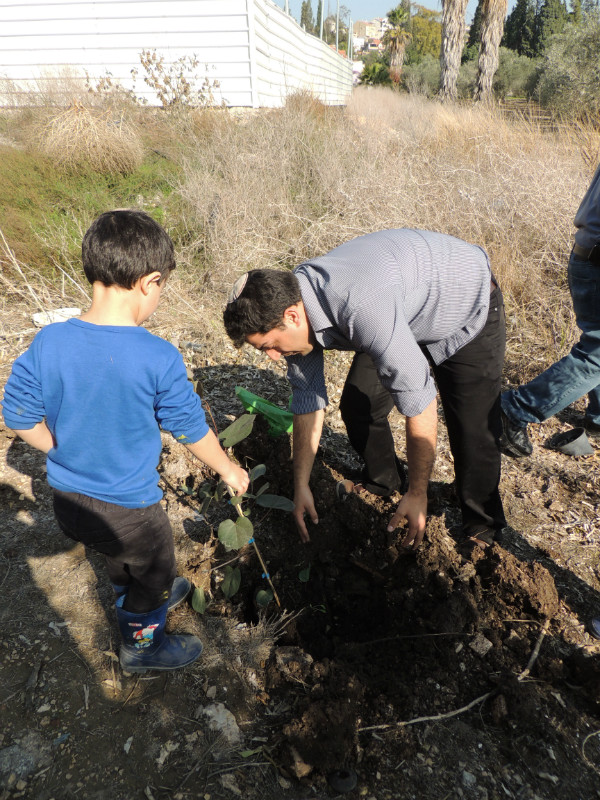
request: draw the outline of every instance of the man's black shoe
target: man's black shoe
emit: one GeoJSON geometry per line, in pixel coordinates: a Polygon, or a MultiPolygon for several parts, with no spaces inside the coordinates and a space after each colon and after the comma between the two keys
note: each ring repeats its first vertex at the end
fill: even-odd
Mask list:
{"type": "Polygon", "coordinates": [[[512,456],[518,458],[531,455],[533,451],[532,445],[528,437],[526,427],[518,426],[511,422],[502,410],[501,415],[503,432],[500,441],[501,447],[503,451],[512,456]]]}

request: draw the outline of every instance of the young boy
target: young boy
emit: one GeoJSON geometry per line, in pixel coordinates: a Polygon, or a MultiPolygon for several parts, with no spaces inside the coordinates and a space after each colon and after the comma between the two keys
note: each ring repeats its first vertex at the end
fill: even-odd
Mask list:
{"type": "Polygon", "coordinates": [[[157,470],[161,449],[160,427],[168,431],[240,495],[248,488],[248,473],[228,459],[207,422],[199,399],[188,380],[182,357],[174,346],[140,327],[155,310],[170,271],[175,268],[173,244],[164,229],[145,213],[135,210],[118,210],[102,214],[87,231],[82,242],[83,269],[93,288],[92,305],[81,317],[43,327],[26,352],[15,361],[2,403],[5,424],[29,444],[47,453],[47,476],[54,493],[54,512],[63,533],[106,556],[109,575],[117,594],[116,611],[122,639],[119,663],[128,672],[178,669],[198,659],[203,645],[196,636],[165,635],[165,620],[168,609],[184,599],[191,587],[185,578],[176,578],[173,534],[162,504],[157,470]]]}

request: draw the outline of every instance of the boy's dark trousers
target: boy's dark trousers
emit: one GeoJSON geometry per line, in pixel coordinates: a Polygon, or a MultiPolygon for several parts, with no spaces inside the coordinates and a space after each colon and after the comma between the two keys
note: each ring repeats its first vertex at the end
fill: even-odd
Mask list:
{"type": "MultiPolygon", "coordinates": [[[[491,292],[488,316],[485,326],[476,337],[443,363],[432,367],[442,404],[454,462],[456,487],[461,507],[464,532],[468,535],[502,529],[506,524],[498,487],[500,476],[501,454],[497,443],[501,433],[500,400],[501,377],[505,347],[505,323],[503,297],[498,287],[491,292]]],[[[388,416],[394,405],[391,395],[380,382],[371,358],[366,353],[356,353],[340,401],[340,409],[352,446],[365,461],[365,488],[375,494],[387,496],[402,488],[388,416]]]]}
{"type": "Polygon", "coordinates": [[[103,501],[85,495],[54,490],[54,511],[59,527],[70,538],[81,543],[93,550],[105,555],[110,579],[113,584],[129,587],[123,607],[129,612],[140,614],[156,609],[168,600],[170,590],[176,575],[174,548],[172,530],[166,513],[159,502],[148,507],[132,509],[103,501]]]}

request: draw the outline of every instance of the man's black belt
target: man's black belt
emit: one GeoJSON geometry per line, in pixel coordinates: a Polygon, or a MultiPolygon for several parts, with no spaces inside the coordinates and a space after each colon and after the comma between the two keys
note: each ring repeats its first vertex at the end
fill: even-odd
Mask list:
{"type": "Polygon", "coordinates": [[[591,249],[582,247],[575,243],[573,247],[573,251],[575,255],[596,265],[600,265],[600,242],[597,242],[591,249]]]}

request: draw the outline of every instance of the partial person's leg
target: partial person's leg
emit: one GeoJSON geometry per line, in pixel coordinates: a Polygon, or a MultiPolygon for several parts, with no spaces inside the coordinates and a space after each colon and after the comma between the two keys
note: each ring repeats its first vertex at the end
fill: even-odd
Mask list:
{"type": "Polygon", "coordinates": [[[587,415],[591,420],[600,424],[600,406],[598,390],[600,383],[600,271],[598,267],[571,254],[568,273],[570,290],[577,323],[582,335],[569,354],[556,362],[533,380],[517,389],[502,393],[502,409],[511,422],[517,425],[542,422],[562,410],[581,397],[588,394],[590,403],[587,415]]]}
{"type": "Polygon", "coordinates": [[[173,538],[169,520],[161,505],[157,503],[147,508],[129,509],[82,495],[54,491],[54,511],[59,526],[68,537],[105,555],[111,584],[128,586],[125,610],[140,613],[159,607],[167,600],[176,575],[173,538]]]}
{"type": "Polygon", "coordinates": [[[193,663],[202,653],[203,645],[197,637],[189,635],[167,635],[165,626],[169,603],[169,593],[175,577],[175,564],[172,531],[166,514],[159,503],[144,509],[128,509],[81,495],[54,491],[54,510],[59,525],[66,535],[105,555],[112,581],[128,578],[127,591],[117,598],[115,608],[122,641],[119,656],[121,667],[129,672],[140,673],[149,670],[175,670],[193,663]]]}
{"type": "Polygon", "coordinates": [[[340,410],[352,447],[363,458],[365,465],[363,484],[367,490],[377,495],[388,496],[403,488],[403,480],[395,452],[393,437],[387,417],[394,406],[390,393],[381,384],[372,359],[366,353],[357,353],[353,360],[340,401],[340,410]]]}
{"type": "Polygon", "coordinates": [[[490,297],[490,307],[486,324],[477,337],[462,348],[449,359],[433,368],[442,403],[454,461],[456,487],[461,506],[464,532],[469,536],[489,532],[494,533],[506,525],[499,489],[501,458],[498,442],[501,432],[500,409],[500,389],[505,346],[505,330],[504,307],[501,291],[495,288],[490,297]]]}
{"type": "Polygon", "coordinates": [[[596,433],[600,432],[600,385],[588,393],[588,402],[585,414],[585,424],[596,433]]]}

